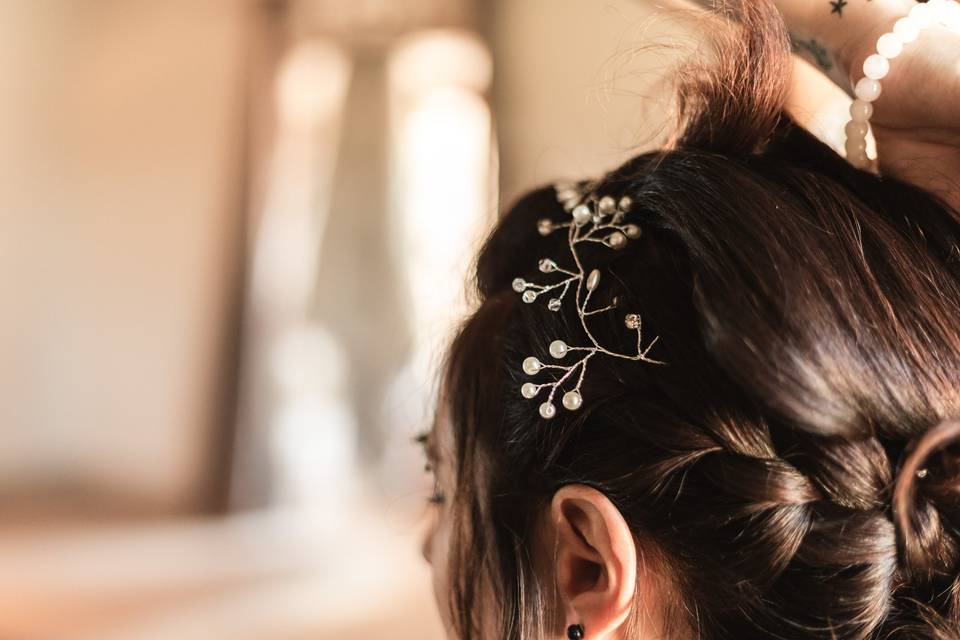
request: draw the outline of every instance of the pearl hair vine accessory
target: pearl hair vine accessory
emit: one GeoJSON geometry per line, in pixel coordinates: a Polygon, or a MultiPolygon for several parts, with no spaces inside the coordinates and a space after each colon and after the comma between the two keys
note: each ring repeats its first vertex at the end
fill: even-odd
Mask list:
{"type": "Polygon", "coordinates": [[[549,396],[539,407],[540,416],[549,420],[556,415],[555,394],[579,371],[574,387],[562,395],[562,406],[568,410],[578,410],[582,405],[583,399],[580,391],[590,359],[599,354],[629,360],[660,364],[667,363],[648,358],[647,354],[659,337],[655,337],[646,347],[642,347],[642,322],[639,314],[632,312],[624,314],[624,324],[628,330],[636,332],[637,346],[635,353],[623,353],[605,348],[600,344],[588,325],[588,318],[618,308],[619,297],[613,298],[612,303],[601,308],[589,309],[589,303],[601,280],[601,272],[597,269],[586,270],[577,247],[586,243],[596,243],[616,251],[624,249],[630,241],[641,238],[641,226],[624,220],[634,204],[629,196],[617,200],[609,195],[598,197],[587,183],[558,183],[555,187],[557,199],[571,216],[571,221],[559,222],[545,218],[536,222],[539,235],[547,236],[558,230],[566,230],[571,264],[562,265],[552,258],[541,258],[538,264],[540,273],[560,275],[560,280],[547,284],[537,284],[521,278],[514,279],[512,286],[525,303],[532,304],[543,294],[550,294],[546,307],[552,312],[559,311],[567,294],[572,290],[581,327],[590,342],[590,346],[571,346],[559,338],[549,344],[549,355],[559,362],[575,352],[582,355],[572,365],[545,363],[535,356],[524,358],[522,368],[525,375],[534,376],[549,368],[563,373],[556,381],[538,384],[526,381],[519,389],[524,398],[533,399],[544,389],[549,389],[549,396]]]}
{"type": "Polygon", "coordinates": [[[863,64],[863,76],[854,87],[855,98],[850,108],[851,119],[846,126],[846,155],[849,162],[859,169],[870,169],[872,163],[866,152],[866,139],[870,119],[873,114],[873,102],[880,96],[881,90],[880,80],[887,76],[891,67],[891,61],[901,54],[905,45],[916,40],[923,28],[940,25],[960,31],[960,4],[954,0],[930,0],[925,3],[919,3],[912,7],[908,15],[898,20],[894,25],[892,31],[884,34],[877,41],[876,53],[869,56],[863,64]]]}

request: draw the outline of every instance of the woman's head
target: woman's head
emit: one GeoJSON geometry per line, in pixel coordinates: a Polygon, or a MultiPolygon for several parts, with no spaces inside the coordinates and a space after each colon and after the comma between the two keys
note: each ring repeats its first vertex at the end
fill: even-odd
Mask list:
{"type": "MultiPolygon", "coordinates": [[[[557,638],[569,623],[584,623],[589,638],[607,630],[623,637],[704,638],[951,638],[960,635],[960,477],[953,444],[960,428],[944,419],[960,416],[960,226],[955,212],[920,190],[855,170],[782,113],[789,51],[780,22],[768,2],[736,3],[745,31],[719,43],[719,62],[709,72],[686,70],[681,81],[682,133],[670,149],[638,156],[599,181],[597,195],[630,196],[642,236],[623,250],[585,252],[585,263],[605,274],[593,297],[598,307],[613,301],[642,315],[644,335],[659,337],[650,355],[666,365],[596,357],[582,385],[584,406],[546,421],[521,393],[523,358],[546,353],[554,337],[575,345],[585,340],[574,305],[524,304],[511,285],[515,276],[541,281],[538,258],[566,256],[564,234],[539,235],[537,220],[569,218],[551,187],[533,191],[505,214],[479,255],[476,276],[480,306],[459,332],[448,353],[437,420],[430,441],[443,500],[425,554],[433,561],[441,610],[451,632],[461,638],[557,638]]],[[[598,314],[587,321],[600,342],[625,353],[636,346],[636,335],[624,330],[622,314],[598,314]]]]}

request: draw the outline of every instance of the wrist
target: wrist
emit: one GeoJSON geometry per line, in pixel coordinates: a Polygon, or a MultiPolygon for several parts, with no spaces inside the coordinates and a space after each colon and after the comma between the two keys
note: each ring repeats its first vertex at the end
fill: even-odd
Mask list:
{"type": "Polygon", "coordinates": [[[831,39],[833,43],[835,59],[847,83],[848,92],[852,92],[853,84],[863,75],[862,66],[867,57],[875,53],[878,39],[882,35],[891,31],[898,20],[907,16],[912,8],[918,3],[914,0],[873,0],[869,3],[855,7],[856,11],[847,11],[844,18],[849,17],[849,21],[842,25],[836,24],[831,25],[831,39]]]}
{"type": "MultiPolygon", "coordinates": [[[[906,46],[918,39],[922,31],[931,28],[960,28],[960,5],[954,0],[932,0],[926,4],[915,3],[907,13],[896,18],[883,34],[877,38],[874,52],[864,56],[864,52],[851,48],[851,60],[854,65],[863,60],[860,66],[862,73],[851,74],[851,78],[859,78],[855,87],[856,98],[850,108],[852,119],[847,126],[847,157],[856,167],[865,168],[870,164],[865,151],[870,118],[873,112],[873,103],[881,94],[881,81],[887,77],[891,67],[890,62],[900,56],[906,46]]],[[[903,103],[902,95],[897,101],[903,103]]],[[[924,104],[919,111],[926,110],[924,104]]]]}

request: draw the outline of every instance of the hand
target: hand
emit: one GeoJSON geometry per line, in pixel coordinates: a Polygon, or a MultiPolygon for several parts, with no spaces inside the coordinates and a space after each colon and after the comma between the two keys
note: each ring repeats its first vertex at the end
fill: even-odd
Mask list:
{"type": "MultiPolygon", "coordinates": [[[[903,52],[891,61],[891,71],[881,81],[882,93],[875,102],[871,124],[877,144],[880,174],[893,176],[936,193],[960,210],[960,33],[940,26],[932,26],[922,30],[918,39],[905,45],[903,52]]],[[[847,71],[851,87],[862,76],[863,61],[875,51],[877,37],[892,29],[894,17],[859,34],[851,34],[850,40],[837,51],[840,63],[847,71]]]]}
{"type": "MultiPolygon", "coordinates": [[[[876,139],[880,172],[919,186],[938,195],[960,211],[960,34],[938,26],[923,29],[918,39],[905,45],[903,52],[892,61],[889,75],[881,81],[882,93],[875,102],[871,125],[876,139]]],[[[799,54],[814,64],[845,92],[852,94],[852,85],[861,78],[863,61],[874,52],[878,37],[891,30],[898,19],[907,15],[916,2],[912,0],[890,0],[850,1],[774,0],[790,30],[799,54]]],[[[703,7],[713,6],[712,0],[692,0],[703,7]]],[[[686,0],[665,0],[682,5],[686,0]]]]}

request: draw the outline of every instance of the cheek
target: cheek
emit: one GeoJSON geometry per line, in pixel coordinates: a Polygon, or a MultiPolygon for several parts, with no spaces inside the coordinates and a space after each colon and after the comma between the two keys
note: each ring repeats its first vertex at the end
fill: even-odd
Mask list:
{"type": "Polygon", "coordinates": [[[424,560],[430,565],[434,564],[433,556],[434,542],[438,520],[437,514],[434,509],[430,509],[429,513],[424,517],[424,530],[421,542],[421,554],[424,560]]]}
{"type": "MultiPolygon", "coordinates": [[[[451,582],[449,573],[450,543],[452,538],[453,524],[452,520],[446,512],[435,510],[430,517],[422,549],[424,556],[431,565],[433,591],[441,619],[448,638],[456,638],[451,617],[451,582]]],[[[494,593],[486,581],[482,581],[477,595],[478,601],[475,605],[482,606],[485,613],[481,622],[483,638],[495,637],[489,634],[496,626],[496,621],[493,615],[496,603],[494,593]]]]}
{"type": "Polygon", "coordinates": [[[424,556],[431,565],[433,589],[436,601],[443,624],[449,635],[452,628],[449,609],[450,597],[450,581],[448,572],[449,546],[451,534],[449,519],[442,511],[437,510],[431,516],[431,521],[424,540],[422,549],[424,556]]]}
{"type": "Polygon", "coordinates": [[[431,507],[427,516],[423,539],[420,548],[420,552],[429,565],[433,584],[433,593],[442,622],[449,638],[455,637],[452,631],[453,627],[450,621],[450,580],[448,562],[450,554],[450,527],[449,518],[442,508],[431,507]]]}

